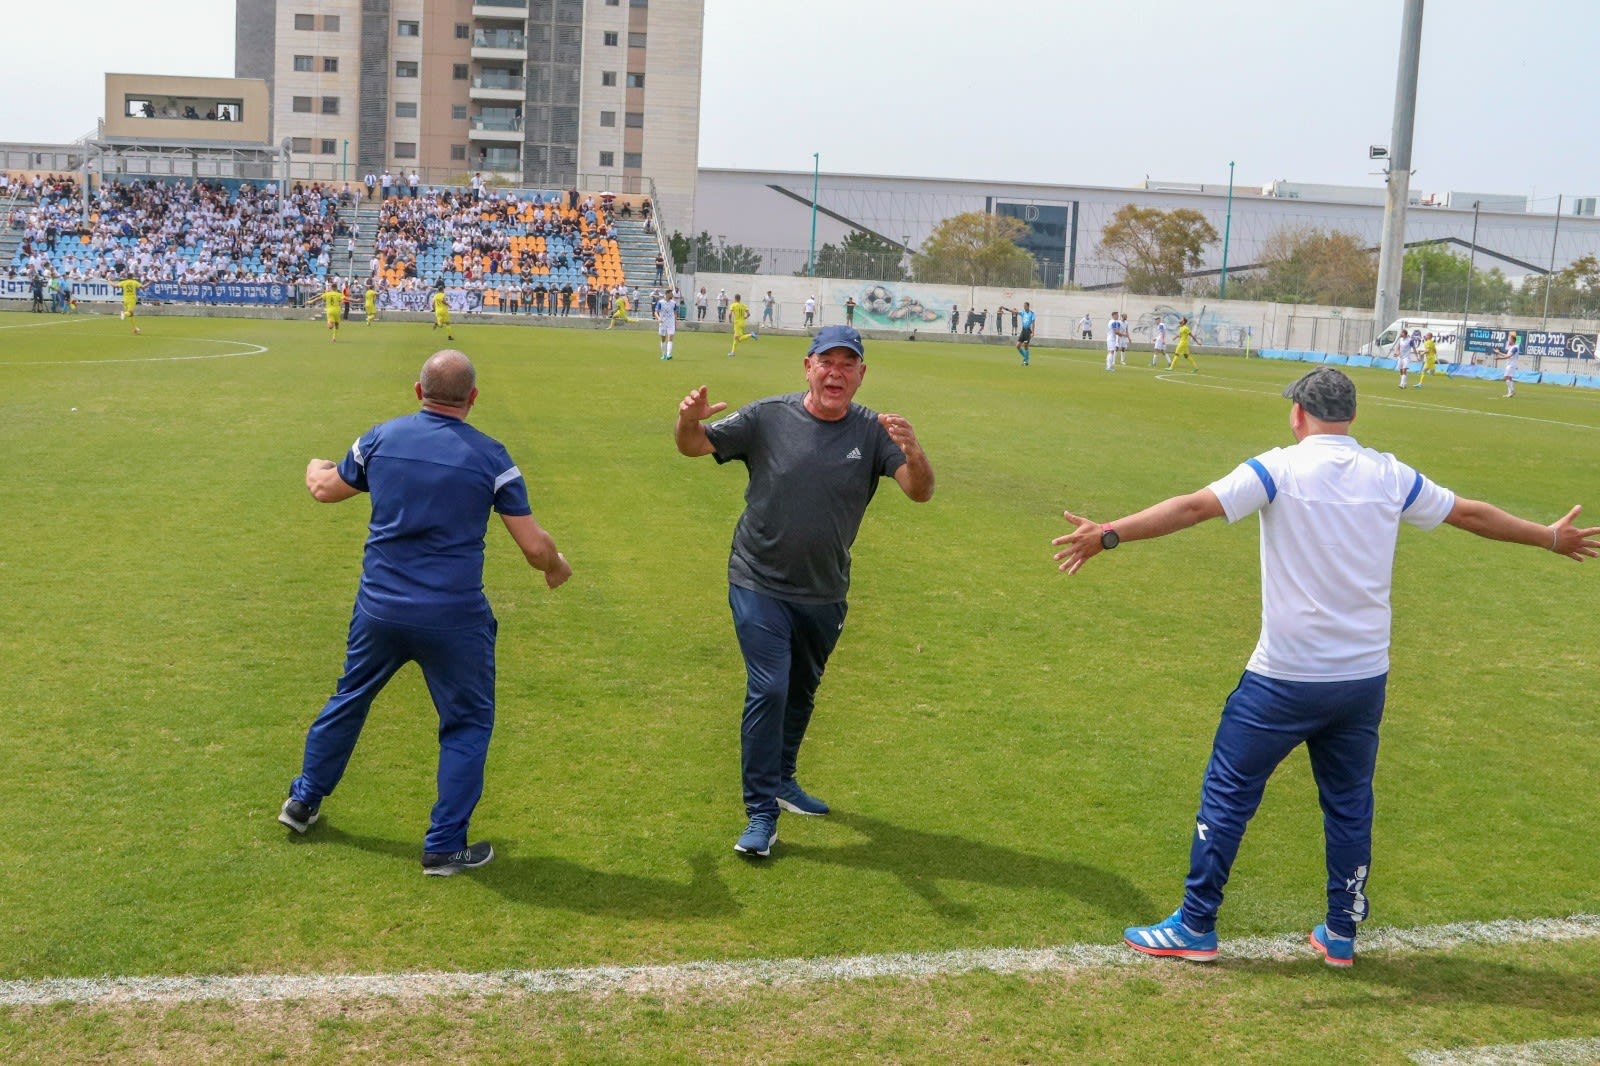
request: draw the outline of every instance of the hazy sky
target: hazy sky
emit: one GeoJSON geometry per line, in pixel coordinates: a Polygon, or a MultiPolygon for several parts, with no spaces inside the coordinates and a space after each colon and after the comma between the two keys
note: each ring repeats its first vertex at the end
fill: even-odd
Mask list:
{"type": "MultiPolygon", "coordinates": [[[[1146,178],[1225,184],[1231,160],[1240,186],[1284,178],[1296,182],[1382,185],[1367,146],[1390,141],[1402,0],[1211,0],[985,0],[981,4],[951,0],[707,0],[700,161],[707,166],[810,170],[814,151],[826,171],[1130,186],[1146,178]]],[[[1600,43],[1600,4],[1593,0],[1431,0],[1425,10],[1412,188],[1418,190],[1555,196],[1600,193],[1600,158],[1592,106],[1600,43]]],[[[0,91],[8,102],[0,140],[63,142],[93,130],[103,108],[104,72],[232,75],[234,6],[225,0],[77,0],[70,19],[12,19],[0,91]]]]}

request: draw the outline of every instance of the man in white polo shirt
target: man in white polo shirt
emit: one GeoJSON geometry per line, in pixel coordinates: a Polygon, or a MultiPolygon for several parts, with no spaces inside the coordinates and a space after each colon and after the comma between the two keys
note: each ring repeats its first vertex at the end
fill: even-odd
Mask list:
{"type": "Polygon", "coordinates": [[[1341,370],[1319,366],[1286,389],[1295,445],[1260,454],[1213,484],[1104,525],[1066,512],[1075,530],[1054,540],[1061,569],[1074,575],[1089,559],[1124,542],[1162,537],[1218,516],[1233,522],[1260,512],[1262,609],[1261,636],[1236,689],[1225,702],[1202,787],[1183,904],[1160,924],[1126,929],[1125,943],[1145,954],[1209,962],[1217,956],[1216,917],[1234,859],[1272,771],[1294,748],[1306,744],[1324,815],[1328,911],[1310,941],[1330,966],[1352,966],[1356,925],[1367,916],[1366,882],[1371,858],[1372,784],[1389,662],[1393,555],[1400,522],[1428,530],[1444,522],[1489,539],[1526,544],[1579,560],[1600,554],[1600,527],[1575,528],[1578,506],[1549,526],[1518,518],[1487,503],[1455,496],[1391,455],[1364,448],[1348,433],[1356,412],[1355,386],[1341,370]]]}

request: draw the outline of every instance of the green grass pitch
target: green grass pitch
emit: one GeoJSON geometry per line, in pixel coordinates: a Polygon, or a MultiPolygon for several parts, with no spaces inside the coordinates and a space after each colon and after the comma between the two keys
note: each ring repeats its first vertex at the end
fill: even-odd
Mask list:
{"type": "MultiPolygon", "coordinates": [[[[726,608],[726,552],[744,492],[743,467],[679,457],[670,436],[678,400],[700,383],[729,405],[802,386],[803,338],[766,336],[727,359],[725,336],[683,332],[672,363],[658,361],[654,333],[456,325],[456,344],[477,362],[481,395],[471,421],[506,444],[576,575],[552,594],[492,522],[485,581],[500,623],[497,727],[473,834],[495,842],[495,864],[446,882],[418,876],[417,856],[432,796],[435,715],[413,668],[379,698],[346,778],[303,840],[274,822],[308,724],[338,676],[368,514],[364,499],[319,506],[303,490],[306,460],[339,457],[369,425],[414,408],[410,383],[443,336],[415,323],[347,324],[337,345],[315,323],[147,317],[137,338],[116,318],[0,315],[0,698],[6,738],[0,784],[0,981],[61,976],[485,970],[1118,942],[1123,925],[1163,918],[1179,900],[1197,788],[1217,714],[1253,645],[1259,614],[1256,523],[1215,523],[1098,558],[1070,580],[1049,559],[1063,507],[1106,520],[1219,477],[1247,456],[1291,441],[1281,389],[1303,366],[1200,355],[1203,374],[1104,373],[1100,352],[1035,348],[1030,368],[1004,347],[870,341],[862,404],[909,417],[936,468],[936,498],[919,507],[885,482],[857,540],[849,621],[820,693],[800,777],[838,812],[825,820],[785,816],[772,860],[751,864],[731,851],[739,829],[738,722],[744,679],[726,608]]],[[[15,1061],[105,1057],[344,1060],[415,1061],[451,1032],[479,1056],[543,1061],[1315,1061],[1403,1061],[1404,1048],[1600,1034],[1600,951],[1593,942],[1394,961],[1364,958],[1341,985],[1316,964],[1140,968],[1094,977],[959,977],[656,1002],[449,1003],[313,1016],[202,1005],[120,1012],[0,1008],[0,1049],[15,1061]],[[1143,1044],[1153,1017],[1206,1014],[1163,1044],[1143,1044]],[[763,1031],[770,1057],[741,1037],[763,1031]]],[[[1373,924],[1395,926],[1592,912],[1599,883],[1595,615],[1600,569],[1445,529],[1402,532],[1396,561],[1394,658],[1379,776],[1373,924]]],[[[1580,391],[1441,380],[1401,394],[1389,373],[1353,371],[1362,396],[1356,435],[1454,489],[1547,522],[1581,501],[1600,517],[1600,397],[1580,391]]],[[[1281,768],[1247,837],[1218,930],[1227,938],[1308,929],[1323,907],[1320,815],[1303,753],[1281,768]]]]}

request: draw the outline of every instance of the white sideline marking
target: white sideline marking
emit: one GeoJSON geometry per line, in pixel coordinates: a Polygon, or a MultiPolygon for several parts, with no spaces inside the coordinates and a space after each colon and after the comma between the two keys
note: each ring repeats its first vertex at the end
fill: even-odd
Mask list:
{"type": "Polygon", "coordinates": [[[1413,1051],[1407,1056],[1420,1066],[1530,1066],[1564,1064],[1591,1064],[1600,1062],[1600,1039],[1569,1039],[1480,1047],[1413,1051]]]}
{"type": "MultiPolygon", "coordinates": [[[[12,367],[29,366],[84,366],[114,364],[189,361],[198,361],[247,357],[264,354],[270,350],[267,346],[247,342],[201,338],[185,338],[195,343],[229,345],[252,350],[199,355],[154,356],[90,360],[64,360],[0,362],[0,366],[12,367]]],[[[23,328],[19,327],[0,327],[5,328],[23,328]]]]}
{"type": "MultiPolygon", "coordinates": [[[[50,321],[23,323],[0,326],[0,329],[29,329],[74,324],[80,320],[75,317],[70,316],[63,318],[58,318],[50,321]]],[[[93,319],[83,319],[85,323],[93,319]]]]}
{"type": "MultiPolygon", "coordinates": [[[[1600,425],[1576,423],[1517,414],[1507,411],[1488,411],[1437,404],[1423,401],[1374,395],[1369,390],[1361,394],[1360,403],[1419,410],[1515,420],[1585,430],[1600,430],[1600,425]]],[[[1220,391],[1229,391],[1263,395],[1278,395],[1278,390],[1262,390],[1259,386],[1248,388],[1217,383],[1219,379],[1214,377],[1208,380],[1159,371],[1157,380],[1220,391]]]]}
{"type": "MultiPolygon", "coordinates": [[[[1062,972],[1141,965],[1178,965],[1137,954],[1123,945],[1089,944],[1037,949],[982,949],[927,953],[732,961],[707,961],[676,964],[461,973],[427,972],[379,974],[275,975],[73,978],[0,981],[0,1007],[69,1003],[102,1005],[138,1002],[230,1001],[239,1002],[388,998],[413,999],[433,996],[561,993],[628,994],[795,985],[847,980],[930,977],[978,971],[1001,973],[1062,972]]],[[[1359,952],[1405,953],[1446,950],[1468,944],[1507,944],[1600,938],[1600,915],[1579,914],[1567,918],[1454,923],[1406,929],[1374,929],[1359,936],[1359,952]]],[[[1220,959],[1317,962],[1303,933],[1223,942],[1220,959]]]]}

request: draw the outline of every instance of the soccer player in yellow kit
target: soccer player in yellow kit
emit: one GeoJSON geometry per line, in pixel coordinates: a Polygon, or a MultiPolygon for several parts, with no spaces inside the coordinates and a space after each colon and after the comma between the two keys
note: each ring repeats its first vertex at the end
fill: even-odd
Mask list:
{"type": "Polygon", "coordinates": [[[432,298],[432,306],[435,320],[432,329],[444,328],[447,332],[447,339],[453,340],[449,310],[447,297],[443,289],[437,289],[432,298]]]}
{"type": "MultiPolygon", "coordinates": [[[[130,277],[113,284],[121,290],[123,295],[123,309],[121,317],[126,320],[134,320],[136,311],[137,297],[141,284],[137,279],[130,277]]],[[[140,328],[136,323],[133,327],[133,333],[137,335],[141,332],[140,328]]]]}
{"type": "Polygon", "coordinates": [[[1193,332],[1186,317],[1180,319],[1180,323],[1177,333],[1178,337],[1169,369],[1175,369],[1179,360],[1184,359],[1188,360],[1193,372],[1198,372],[1198,366],[1191,353],[1190,349],[1193,332]]]}
{"type": "Polygon", "coordinates": [[[332,341],[337,342],[338,332],[341,320],[344,295],[338,288],[330,284],[329,288],[321,295],[325,306],[325,315],[328,329],[332,332],[332,341]]]}
{"type": "Polygon", "coordinates": [[[606,329],[614,328],[618,321],[626,324],[631,321],[628,317],[629,304],[626,295],[619,294],[615,300],[615,306],[606,329]]]}
{"type": "Polygon", "coordinates": [[[1437,344],[1432,332],[1425,332],[1422,348],[1423,356],[1423,363],[1418,382],[1412,387],[1417,388],[1423,387],[1423,381],[1427,376],[1436,375],[1437,351],[1437,344]]]}
{"type": "Polygon", "coordinates": [[[750,309],[742,303],[742,295],[736,293],[729,309],[733,335],[732,348],[727,354],[731,357],[735,355],[738,344],[744,340],[758,340],[758,336],[753,332],[747,332],[746,325],[750,313],[750,309]]]}
{"type": "Polygon", "coordinates": [[[365,321],[369,325],[377,318],[378,310],[378,296],[376,286],[369,283],[364,294],[364,303],[365,321]]]}

